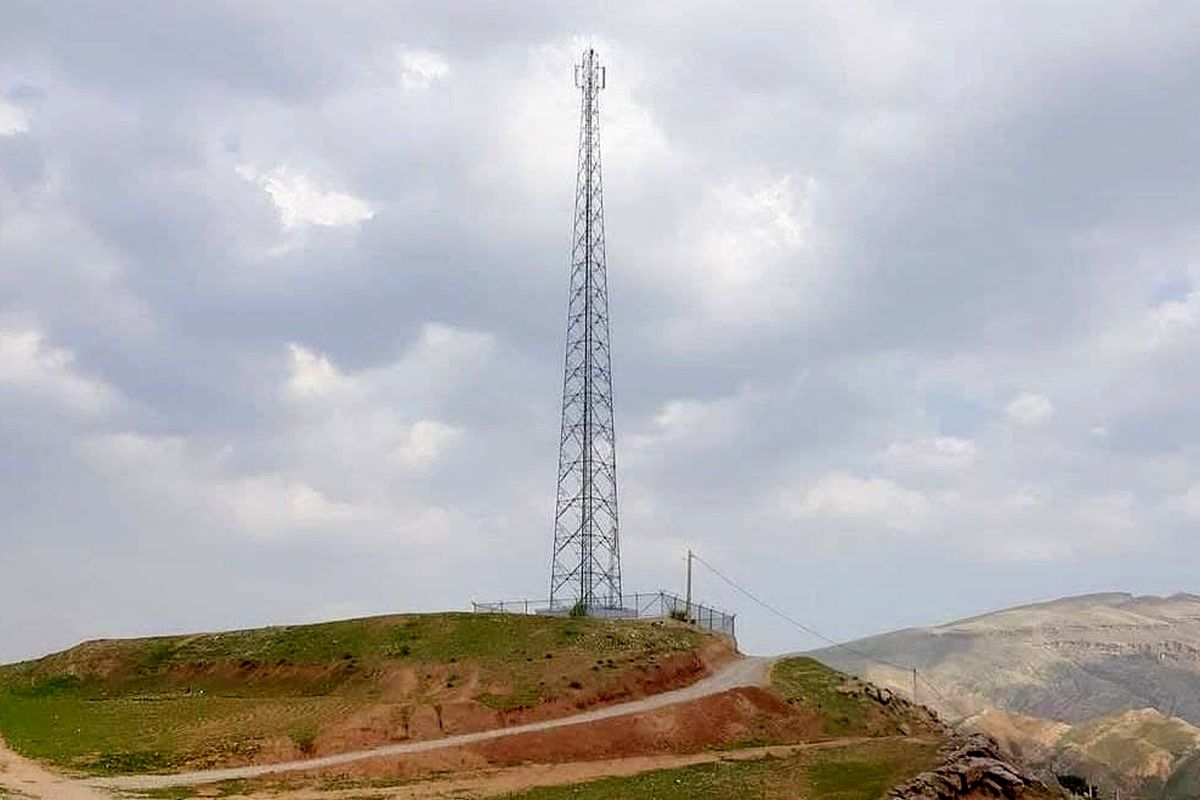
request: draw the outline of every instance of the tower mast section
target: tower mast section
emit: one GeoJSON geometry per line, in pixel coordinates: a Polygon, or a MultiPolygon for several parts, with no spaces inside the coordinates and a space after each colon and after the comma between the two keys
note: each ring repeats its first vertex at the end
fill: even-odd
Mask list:
{"type": "Polygon", "coordinates": [[[606,84],[606,71],[590,47],[575,68],[575,84],[581,91],[581,111],[562,408],[559,461],[550,594],[551,608],[573,607],[589,613],[621,606],[615,439],[613,413],[605,241],[599,133],[599,94],[606,84]]]}

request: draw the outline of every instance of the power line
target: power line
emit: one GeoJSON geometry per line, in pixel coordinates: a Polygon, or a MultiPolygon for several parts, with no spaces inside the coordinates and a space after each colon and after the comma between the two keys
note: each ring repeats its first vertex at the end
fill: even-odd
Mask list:
{"type": "Polygon", "coordinates": [[[762,599],[706,561],[700,556],[693,553],[692,557],[723,581],[771,613],[804,632],[824,642],[832,647],[843,649],[860,657],[878,663],[911,672],[912,666],[895,663],[869,655],[834,639],[809,626],[804,624],[762,599]]]}
{"type": "Polygon", "coordinates": [[[767,602],[693,552],[690,556],[731,587],[771,613],[802,631],[828,644],[831,648],[843,650],[867,661],[907,672],[911,672],[943,701],[949,700],[916,666],[902,664],[872,655],[832,638],[809,626],[804,624],[767,602]]]}

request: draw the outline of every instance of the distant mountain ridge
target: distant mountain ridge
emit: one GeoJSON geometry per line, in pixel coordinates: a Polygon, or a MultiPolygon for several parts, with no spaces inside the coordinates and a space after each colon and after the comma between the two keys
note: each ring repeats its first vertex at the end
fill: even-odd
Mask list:
{"type": "Polygon", "coordinates": [[[1026,605],[931,627],[900,630],[809,654],[826,664],[911,696],[913,666],[921,673],[917,700],[936,709],[947,718],[991,735],[1024,760],[1054,775],[1078,775],[1112,793],[1118,788],[1126,796],[1177,800],[1200,797],[1200,596],[1184,593],[1161,597],[1106,592],[1026,605]]]}
{"type": "Polygon", "coordinates": [[[1072,724],[1133,709],[1154,708],[1200,726],[1200,595],[1180,593],[1166,598],[1107,592],[1026,605],[928,628],[907,629],[854,641],[846,648],[827,648],[810,654],[829,665],[910,694],[912,683],[910,671],[874,662],[874,658],[918,669],[932,687],[920,700],[956,720],[993,708],[1072,724]]]}

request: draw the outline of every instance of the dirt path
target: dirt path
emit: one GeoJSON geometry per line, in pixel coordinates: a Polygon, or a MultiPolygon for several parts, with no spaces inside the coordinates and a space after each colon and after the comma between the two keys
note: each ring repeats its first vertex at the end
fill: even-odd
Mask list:
{"type": "MultiPolygon", "coordinates": [[[[290,800],[427,800],[477,798],[508,794],[545,786],[567,785],[609,777],[624,777],[651,771],[709,763],[753,760],[769,756],[782,757],[805,751],[824,750],[907,737],[854,737],[817,742],[747,748],[738,750],[628,757],[593,761],[552,764],[532,764],[428,780],[396,787],[328,789],[312,788],[290,789],[285,796],[290,800]]],[[[275,788],[249,794],[229,796],[228,800],[272,800],[281,796],[275,788]]]]}
{"type": "Polygon", "coordinates": [[[0,800],[11,797],[20,798],[29,797],[48,800],[111,800],[112,796],[108,793],[63,776],[50,772],[39,765],[10,751],[0,738],[0,800]]]}
{"type": "Polygon", "coordinates": [[[289,762],[161,775],[142,775],[92,779],[86,782],[87,787],[130,790],[154,789],[260,777],[285,772],[327,768],[374,758],[409,754],[456,747],[513,735],[568,727],[620,716],[640,713],[679,703],[685,703],[740,687],[761,685],[765,683],[771,659],[747,657],[733,662],[714,674],[684,688],[565,717],[503,728],[422,741],[401,743],[370,749],[289,762]]]}

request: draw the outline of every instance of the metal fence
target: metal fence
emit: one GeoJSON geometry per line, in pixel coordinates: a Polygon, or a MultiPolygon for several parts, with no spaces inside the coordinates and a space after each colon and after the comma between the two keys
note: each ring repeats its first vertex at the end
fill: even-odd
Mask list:
{"type": "MultiPolygon", "coordinates": [[[[668,592],[660,591],[653,593],[638,593],[622,595],[620,604],[608,607],[588,609],[588,616],[625,619],[634,618],[675,618],[700,628],[736,638],[735,615],[695,602],[688,603],[685,599],[668,592]]],[[[512,600],[486,603],[471,602],[474,613],[500,613],[537,614],[563,616],[569,615],[575,606],[572,602],[540,600],[512,600]]]]}

